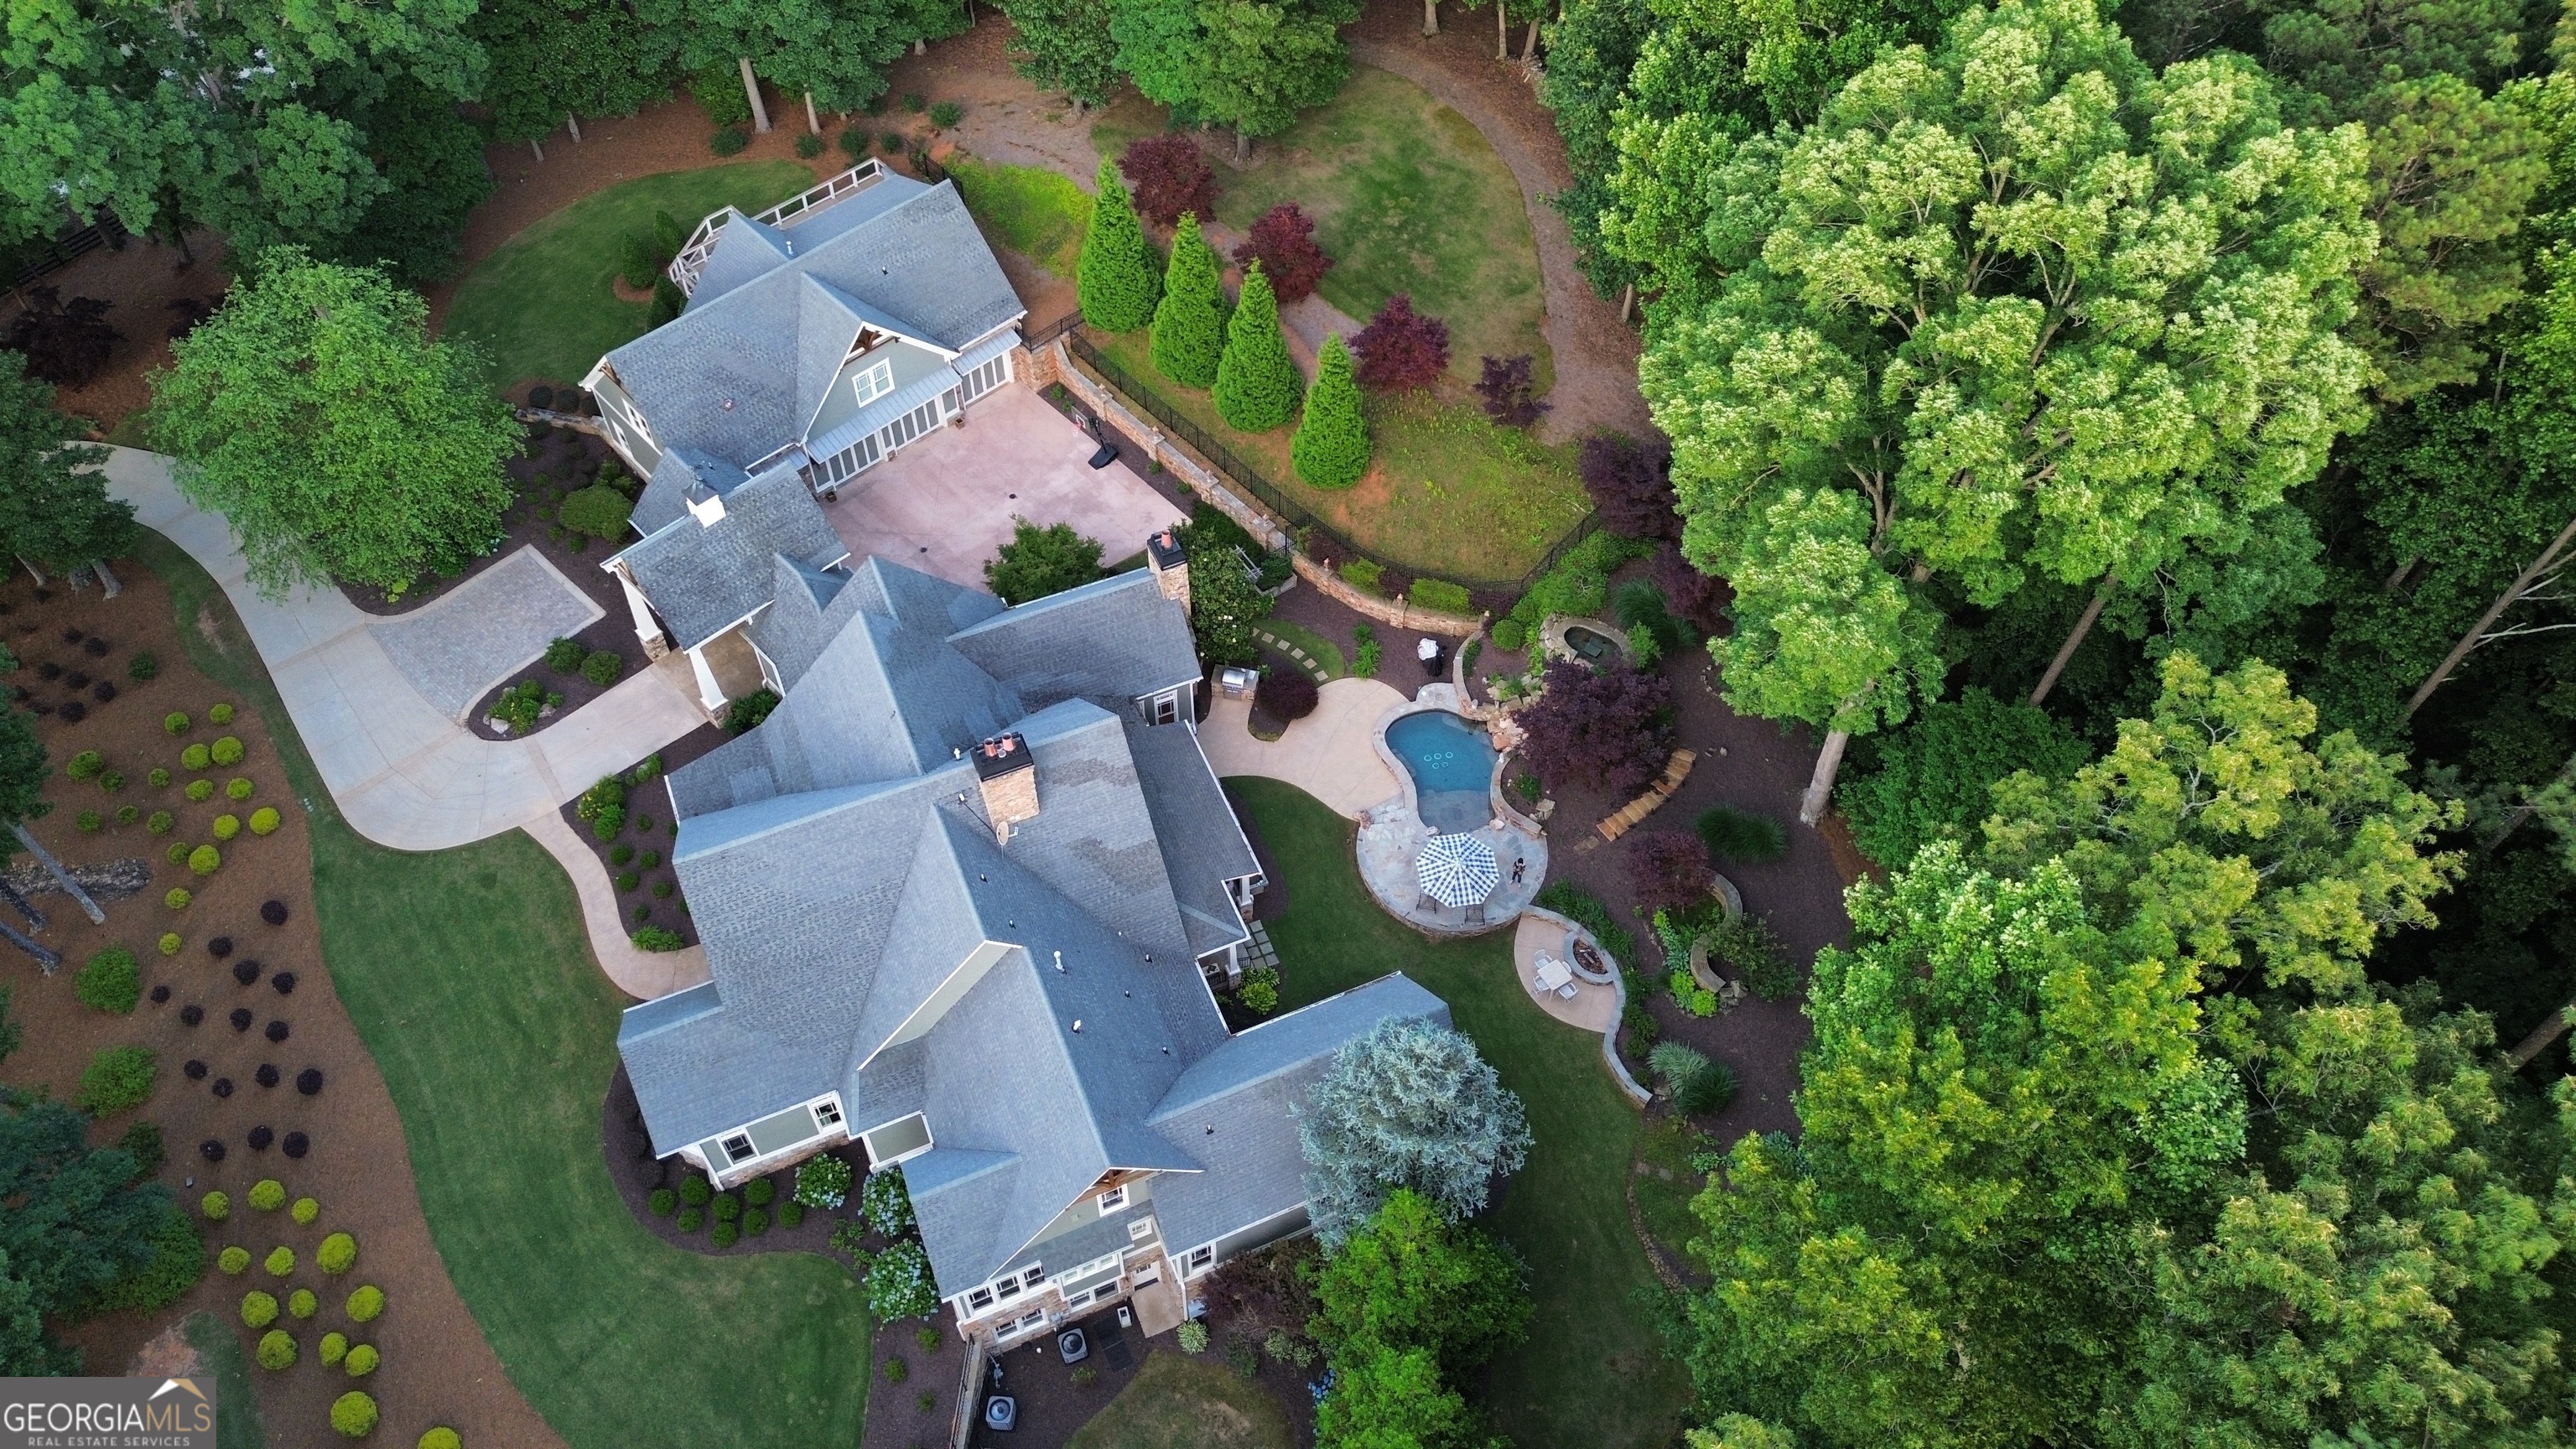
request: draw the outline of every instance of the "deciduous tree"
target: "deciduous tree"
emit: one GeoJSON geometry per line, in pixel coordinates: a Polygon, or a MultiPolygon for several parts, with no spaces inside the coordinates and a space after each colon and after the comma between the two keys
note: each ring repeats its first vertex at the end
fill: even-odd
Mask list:
{"type": "Polygon", "coordinates": [[[1457,1222],[1430,1198],[1409,1189],[1398,1189],[1327,1259],[1315,1281],[1315,1332],[1328,1351],[1367,1341],[1399,1347],[1427,1349],[1444,1371],[1454,1375],[1523,1342],[1533,1310],[1525,1289],[1526,1270],[1509,1249],[1472,1224],[1457,1222]]]}
{"type": "Polygon", "coordinates": [[[1104,545],[1077,533],[1069,523],[1059,522],[1042,528],[1024,517],[1013,517],[1014,535],[983,568],[987,587],[1007,604],[1021,604],[1101,579],[1104,545]]]}
{"type": "Polygon", "coordinates": [[[1116,42],[1110,30],[1117,6],[1109,0],[1010,0],[1001,7],[1013,24],[1012,54],[1016,73],[1045,89],[1062,92],[1074,101],[1077,117],[1087,108],[1106,105],[1119,80],[1116,42]]]}
{"type": "Polygon", "coordinates": [[[1314,293],[1322,277],[1335,264],[1313,240],[1314,224],[1293,201],[1276,205],[1257,218],[1233,253],[1236,263],[1247,266],[1258,260],[1281,306],[1291,305],[1314,293]]]}
{"type": "Polygon", "coordinates": [[[173,367],[154,376],[150,429],[157,444],[178,456],[177,482],[193,503],[226,516],[243,544],[253,582],[274,594],[300,582],[349,581],[400,593],[425,569],[455,570],[499,540],[499,515],[515,496],[500,465],[524,440],[507,404],[489,391],[470,348],[427,336],[425,303],[373,270],[314,262],[295,248],[263,254],[255,277],[236,284],[219,313],[173,347],[173,367]]]}
{"type": "Polygon", "coordinates": [[[1649,445],[1621,433],[1597,433],[1584,438],[1578,456],[1578,473],[1604,527],[1625,536],[1643,539],[1679,538],[1682,527],[1671,478],[1671,450],[1660,443],[1649,445]]]}
{"type": "Polygon", "coordinates": [[[1134,189],[1135,205],[1140,215],[1164,227],[1176,226],[1184,214],[1213,216],[1218,186],[1213,169],[1195,141],[1182,134],[1167,132],[1131,140],[1119,156],[1119,166],[1134,189]]]}
{"type": "Polygon", "coordinates": [[[1357,379],[1361,385],[1382,393],[1431,387],[1446,371],[1449,361],[1449,333],[1444,321],[1415,312],[1408,294],[1396,293],[1351,341],[1358,357],[1357,379]]]}
{"type": "Polygon", "coordinates": [[[1640,907],[1647,911],[1685,912],[1708,904],[1714,874],[1708,848],[1698,835],[1680,829],[1639,832],[1628,847],[1632,877],[1640,907]]]}
{"type": "Polygon", "coordinates": [[[1673,700],[1670,682],[1664,676],[1635,669],[1623,659],[1598,672],[1571,661],[1552,659],[1545,665],[1542,696],[1517,716],[1526,733],[1523,756],[1534,771],[1559,789],[1594,783],[1617,794],[1633,794],[1655,778],[1671,753],[1673,700]]]}
{"type": "Polygon", "coordinates": [[[1287,350],[1274,295],[1258,262],[1247,267],[1234,312],[1227,325],[1226,338],[1213,389],[1214,406],[1228,425],[1244,432],[1265,432],[1283,425],[1296,412],[1303,390],[1302,379],[1287,350]]]}

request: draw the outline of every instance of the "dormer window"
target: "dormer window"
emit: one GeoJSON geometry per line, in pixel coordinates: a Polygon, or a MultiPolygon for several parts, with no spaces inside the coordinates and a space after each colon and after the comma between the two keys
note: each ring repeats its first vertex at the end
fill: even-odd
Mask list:
{"type": "Polygon", "coordinates": [[[857,372],[852,379],[856,403],[863,406],[893,391],[891,359],[877,362],[857,372]]]}
{"type": "Polygon", "coordinates": [[[1098,1211],[1105,1216],[1124,1208],[1128,1200],[1128,1191],[1126,1186],[1122,1184],[1099,1194],[1097,1200],[1098,1211]]]}

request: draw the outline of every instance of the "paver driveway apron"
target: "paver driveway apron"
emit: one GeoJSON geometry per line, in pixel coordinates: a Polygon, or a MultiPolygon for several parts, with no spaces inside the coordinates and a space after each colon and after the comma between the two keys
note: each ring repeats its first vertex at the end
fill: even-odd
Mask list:
{"type": "Polygon", "coordinates": [[[311,756],[344,816],[366,838],[394,849],[435,850],[466,844],[524,824],[552,810],[603,775],[623,769],[704,721],[666,661],[639,672],[562,721],[527,740],[497,742],[475,739],[424,694],[388,652],[371,619],[334,589],[298,588],[281,600],[266,599],[246,581],[247,564],[223,518],[197,510],[176,490],[165,455],[114,447],[106,465],[111,494],[134,505],[139,521],[183,547],[225,589],[267,665],[311,756]]]}
{"type": "Polygon", "coordinates": [[[605,613],[530,545],[522,547],[446,596],[398,618],[384,619],[367,626],[397,667],[418,691],[450,720],[466,724],[469,710],[482,696],[541,657],[551,639],[575,635],[605,613]]]}

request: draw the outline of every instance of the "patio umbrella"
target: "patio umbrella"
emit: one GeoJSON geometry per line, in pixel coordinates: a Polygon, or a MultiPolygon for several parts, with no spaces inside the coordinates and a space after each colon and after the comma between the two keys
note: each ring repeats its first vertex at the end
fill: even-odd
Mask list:
{"type": "Polygon", "coordinates": [[[1492,847],[1477,835],[1463,833],[1435,835],[1425,844],[1417,858],[1417,876],[1422,891],[1447,907],[1462,907],[1486,899],[1499,880],[1498,864],[1492,847]]]}

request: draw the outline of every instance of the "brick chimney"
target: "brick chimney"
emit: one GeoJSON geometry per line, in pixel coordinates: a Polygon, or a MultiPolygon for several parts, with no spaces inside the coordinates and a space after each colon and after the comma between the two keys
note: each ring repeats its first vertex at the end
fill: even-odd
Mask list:
{"type": "Polygon", "coordinates": [[[1022,736],[1010,732],[978,744],[969,755],[975,766],[985,808],[999,843],[1007,844],[1014,825],[1036,817],[1041,812],[1033,757],[1022,736]]]}
{"type": "Polygon", "coordinates": [[[1162,595],[1180,604],[1187,613],[1192,603],[1188,560],[1173,530],[1166,529],[1149,537],[1146,552],[1149,566],[1155,576],[1162,595]]]}

